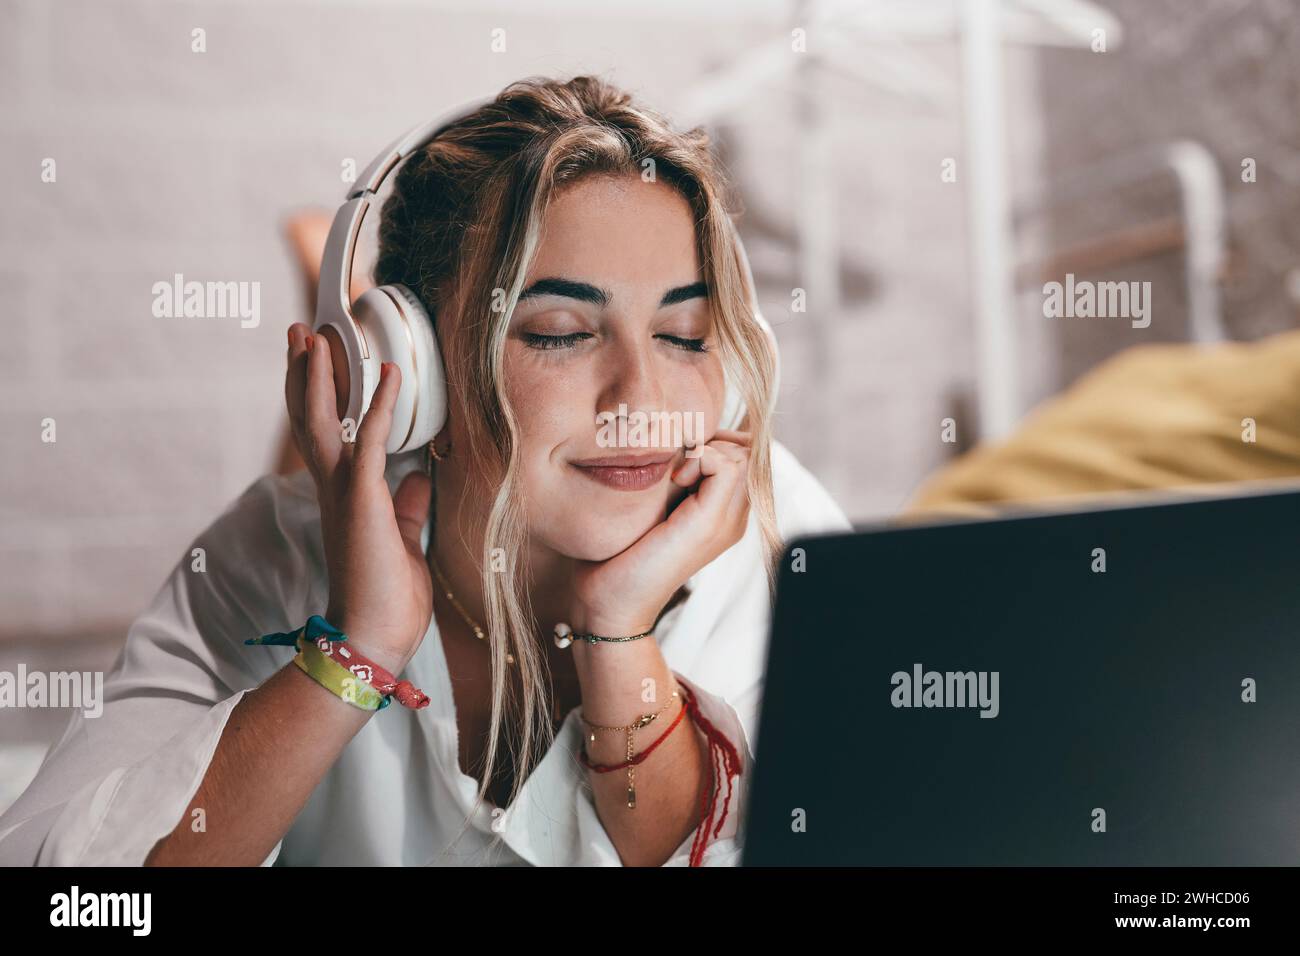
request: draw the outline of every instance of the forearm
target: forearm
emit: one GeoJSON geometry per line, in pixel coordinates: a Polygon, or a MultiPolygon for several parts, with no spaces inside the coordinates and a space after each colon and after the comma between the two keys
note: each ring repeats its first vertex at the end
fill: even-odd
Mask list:
{"type": "MultiPolygon", "coordinates": [[[[699,825],[702,799],[711,783],[707,739],[685,711],[681,693],[664,711],[645,727],[633,731],[633,754],[639,754],[661,737],[681,714],[681,722],[645,760],[634,767],[635,808],[628,807],[628,774],[626,769],[606,772],[588,771],[598,816],[625,866],[661,866],[699,825]]],[[[623,645],[609,644],[574,644],[575,662],[582,690],[582,717],[603,726],[625,726],[668,705],[675,681],[653,637],[623,645]],[[655,701],[643,701],[647,678],[654,681],[655,701]]],[[[627,731],[591,730],[585,723],[583,743],[590,763],[607,766],[627,761],[627,731]]]]}
{"type": "Polygon", "coordinates": [[[372,714],[338,698],[291,662],[242,699],[231,713],[201,785],[174,830],[155,845],[144,865],[218,866],[223,865],[260,865],[283,837],[321,779],[372,714]],[[203,810],[204,827],[196,833],[194,810],[203,810]]]}

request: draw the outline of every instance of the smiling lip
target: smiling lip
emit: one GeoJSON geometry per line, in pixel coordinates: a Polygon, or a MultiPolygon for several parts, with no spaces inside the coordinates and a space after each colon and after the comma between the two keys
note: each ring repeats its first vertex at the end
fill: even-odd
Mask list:
{"type": "Polygon", "coordinates": [[[586,476],[616,490],[637,491],[645,490],[658,484],[669,469],[674,454],[651,454],[597,458],[570,462],[586,476]]]}

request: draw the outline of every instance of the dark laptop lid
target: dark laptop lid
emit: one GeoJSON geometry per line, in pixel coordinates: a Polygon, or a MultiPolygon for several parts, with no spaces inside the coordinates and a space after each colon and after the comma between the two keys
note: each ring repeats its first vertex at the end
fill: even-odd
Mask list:
{"type": "Polygon", "coordinates": [[[746,865],[1295,865],[1300,857],[1300,491],[1268,492],[1243,497],[1184,500],[1080,512],[809,537],[789,542],[779,581],[746,828],[746,865]]]}

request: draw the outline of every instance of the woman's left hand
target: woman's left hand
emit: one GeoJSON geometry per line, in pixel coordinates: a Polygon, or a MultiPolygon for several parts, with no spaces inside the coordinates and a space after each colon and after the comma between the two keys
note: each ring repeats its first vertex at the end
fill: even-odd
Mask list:
{"type": "Polygon", "coordinates": [[[700,456],[686,459],[670,479],[686,490],[698,482],[698,488],[678,504],[671,514],[621,553],[603,562],[579,562],[574,581],[574,606],[570,622],[575,632],[624,637],[649,631],[668,602],[684,582],[742,537],[748,521],[749,503],[747,480],[752,435],[747,432],[720,429],[700,450],[700,456]]]}

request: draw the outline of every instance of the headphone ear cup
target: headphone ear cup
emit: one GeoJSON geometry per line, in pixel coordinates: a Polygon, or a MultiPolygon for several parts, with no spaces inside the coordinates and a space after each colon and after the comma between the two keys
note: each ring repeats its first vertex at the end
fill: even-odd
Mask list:
{"type": "Polygon", "coordinates": [[[443,428],[447,415],[447,394],[444,368],[430,318],[417,296],[402,285],[385,285],[368,290],[353,304],[352,312],[369,352],[369,359],[363,359],[360,417],[368,410],[379,381],[378,368],[383,361],[393,362],[401,371],[401,386],[394,409],[392,425],[386,444],[387,454],[397,454],[422,448],[443,428]]]}
{"type": "Polygon", "coordinates": [[[447,422],[449,401],[444,364],[436,336],[432,318],[417,295],[403,284],[384,287],[394,290],[403,298],[414,345],[416,369],[420,390],[412,436],[401,450],[421,449],[436,437],[447,422]]]}

